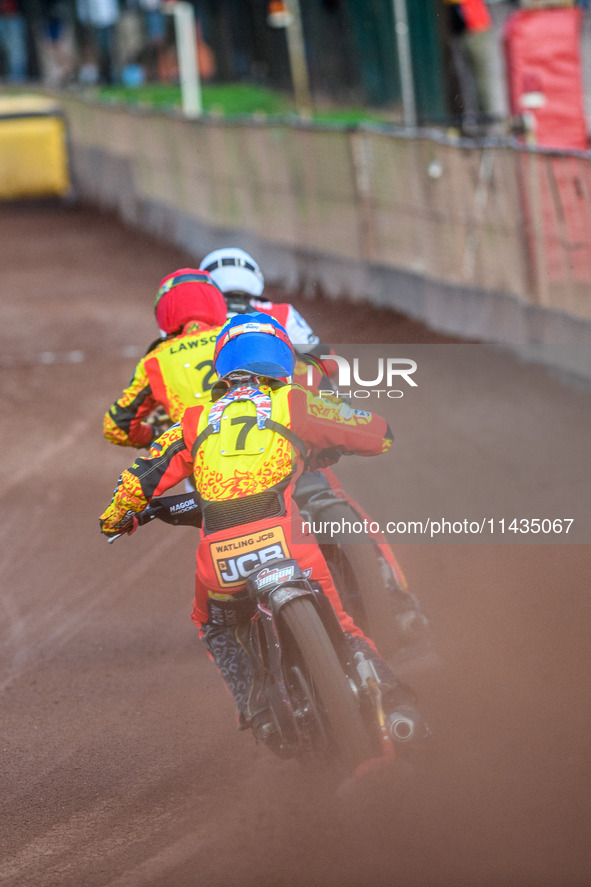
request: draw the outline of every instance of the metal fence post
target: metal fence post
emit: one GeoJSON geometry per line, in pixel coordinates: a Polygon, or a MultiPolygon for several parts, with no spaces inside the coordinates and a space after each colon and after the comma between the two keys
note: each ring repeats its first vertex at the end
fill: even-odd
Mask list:
{"type": "Polygon", "coordinates": [[[416,127],[417,120],[416,111],[416,104],[410,45],[406,0],[393,0],[392,4],[395,30],[398,50],[403,106],[404,124],[411,128],[416,127]]]}
{"type": "Polygon", "coordinates": [[[164,12],[173,15],[174,21],[181,93],[182,112],[186,117],[195,118],[200,117],[203,111],[200,79],[198,66],[195,15],[193,6],[184,0],[178,2],[164,3],[162,8],[164,12]]]}

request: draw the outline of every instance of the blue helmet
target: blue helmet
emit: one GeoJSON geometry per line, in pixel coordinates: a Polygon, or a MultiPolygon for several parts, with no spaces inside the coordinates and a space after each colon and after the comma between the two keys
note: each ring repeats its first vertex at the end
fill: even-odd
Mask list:
{"type": "Polygon", "coordinates": [[[293,374],[295,359],[290,340],[284,328],[272,317],[264,313],[236,314],[224,326],[217,337],[214,358],[214,367],[219,377],[224,377],[235,371],[242,371],[277,379],[285,378],[293,374]]]}

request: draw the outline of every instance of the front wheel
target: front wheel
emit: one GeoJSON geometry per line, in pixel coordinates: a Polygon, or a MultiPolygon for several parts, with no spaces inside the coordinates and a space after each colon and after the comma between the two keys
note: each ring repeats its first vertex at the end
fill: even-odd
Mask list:
{"type": "Polygon", "coordinates": [[[300,717],[307,719],[309,724],[315,721],[313,745],[320,746],[326,743],[328,750],[336,751],[337,756],[350,772],[363,762],[375,756],[375,750],[360,713],[355,691],[344,671],[326,630],[312,601],[299,597],[285,604],[281,610],[281,621],[292,641],[291,650],[287,653],[285,670],[288,685],[295,688],[301,703],[303,690],[305,711],[300,710],[300,717]]]}

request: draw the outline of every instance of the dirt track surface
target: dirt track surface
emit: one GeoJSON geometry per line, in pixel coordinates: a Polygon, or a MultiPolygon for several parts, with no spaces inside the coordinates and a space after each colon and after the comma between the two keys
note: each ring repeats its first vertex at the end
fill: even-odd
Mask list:
{"type": "MultiPolygon", "coordinates": [[[[580,887],[591,884],[590,743],[590,545],[401,545],[395,550],[432,623],[432,652],[405,664],[402,675],[416,687],[434,735],[433,749],[409,776],[392,771],[341,798],[323,779],[307,777],[295,764],[278,761],[235,728],[232,703],[189,622],[195,542],[191,529],[152,526],[109,547],[98,532],[98,518],[132,452],[109,446],[101,437],[102,414],[130,377],[136,355],[154,336],[151,300],[161,276],[190,262],[181,254],[91,211],[43,206],[0,208],[2,455],[1,730],[0,883],[15,887],[305,887],[350,887],[480,885],[487,887],[580,887]]],[[[588,424],[590,395],[565,388],[543,371],[529,367],[527,390],[513,408],[528,419],[527,403],[541,403],[547,427],[562,426],[562,459],[573,463],[571,498],[589,496],[588,424]]],[[[334,341],[420,342],[445,341],[391,314],[308,302],[300,307],[322,337],[334,341]]],[[[431,418],[416,410],[395,482],[409,502],[423,477],[431,481],[466,462],[461,438],[441,470],[437,440],[428,445],[431,418]],[[411,472],[405,460],[413,449],[422,463],[411,472]]],[[[509,408],[493,396],[488,440],[493,454],[509,408]]],[[[537,489],[551,484],[533,454],[530,480],[537,489]]],[[[461,402],[451,401],[447,413],[461,424],[461,402]]],[[[508,470],[507,485],[522,482],[508,470]]],[[[394,453],[388,471],[397,472],[394,453]]]]}

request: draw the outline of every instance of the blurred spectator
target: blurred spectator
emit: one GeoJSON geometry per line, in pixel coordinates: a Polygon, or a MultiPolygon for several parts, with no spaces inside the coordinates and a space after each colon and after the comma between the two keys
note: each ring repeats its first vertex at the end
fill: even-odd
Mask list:
{"type": "Polygon", "coordinates": [[[27,29],[22,0],[0,0],[0,44],[5,60],[6,75],[9,82],[15,83],[26,80],[28,73],[28,60],[27,29]]]}
{"type": "Polygon", "coordinates": [[[160,0],[126,0],[117,28],[118,50],[121,67],[121,80],[126,85],[138,85],[146,81],[158,80],[159,62],[165,45],[167,34],[167,18],[162,9],[160,0]]]}
{"type": "MultiPolygon", "coordinates": [[[[198,68],[199,74],[202,80],[207,81],[212,79],[216,72],[216,61],[213,51],[204,38],[201,19],[196,12],[195,17],[195,31],[198,68]]],[[[176,42],[173,30],[169,35],[159,55],[159,62],[158,79],[163,82],[178,82],[179,77],[178,56],[176,42]]]]}
{"type": "Polygon", "coordinates": [[[480,124],[491,121],[495,115],[495,106],[493,88],[495,74],[494,69],[494,55],[496,48],[492,19],[485,0],[445,0],[449,14],[449,29],[451,53],[461,93],[463,128],[470,133],[475,132],[480,124]]]}
{"type": "Polygon", "coordinates": [[[76,7],[79,29],[79,44],[81,55],[81,63],[78,76],[81,83],[93,85],[98,82],[111,83],[118,81],[118,66],[116,58],[115,27],[120,15],[118,0],[76,0],[76,7]]]}
{"type": "Polygon", "coordinates": [[[136,85],[144,81],[144,75],[140,65],[141,56],[146,42],[143,16],[136,2],[128,1],[122,9],[116,28],[116,51],[121,73],[121,79],[124,85],[136,85]]]}
{"type": "Polygon", "coordinates": [[[57,87],[62,86],[74,78],[74,56],[73,11],[71,5],[65,0],[40,0],[41,17],[39,22],[35,22],[33,29],[35,34],[36,44],[41,70],[42,81],[50,86],[57,87]]]}
{"type": "Polygon", "coordinates": [[[164,49],[167,32],[167,24],[166,15],[162,12],[160,0],[138,0],[144,16],[146,32],[146,44],[143,56],[144,66],[148,80],[157,80],[160,61],[164,49]]]}
{"type": "Polygon", "coordinates": [[[139,6],[144,12],[146,24],[146,32],[149,45],[161,47],[164,41],[166,34],[166,18],[161,8],[160,0],[139,0],[139,6]]]}

